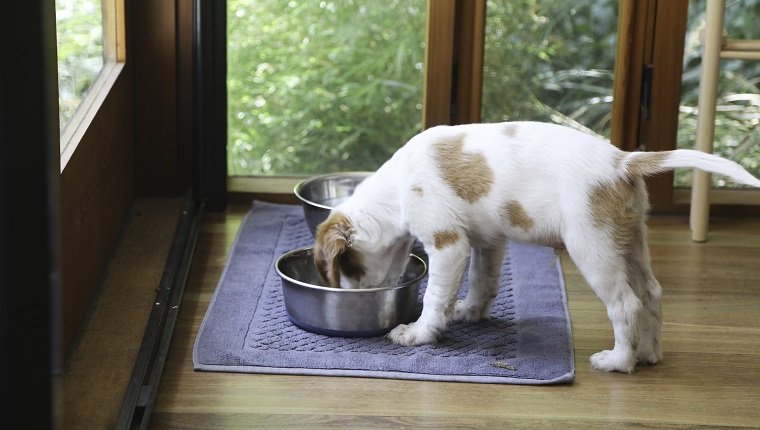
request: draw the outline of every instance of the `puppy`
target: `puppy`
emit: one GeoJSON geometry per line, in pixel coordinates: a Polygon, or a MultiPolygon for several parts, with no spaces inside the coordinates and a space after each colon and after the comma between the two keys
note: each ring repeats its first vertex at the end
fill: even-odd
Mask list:
{"type": "Polygon", "coordinates": [[[510,122],[433,127],[415,136],[358,187],[352,197],[334,209],[317,230],[314,261],[325,280],[333,287],[364,288],[395,283],[404,270],[414,238],[420,241],[429,257],[429,277],[421,315],[416,322],[394,328],[388,335],[393,342],[409,346],[435,342],[450,321],[478,321],[489,318],[493,299],[498,293],[500,272],[508,239],[543,245],[564,245],[590,287],[604,303],[614,331],[614,348],[591,355],[592,367],[606,371],[633,372],[637,362],[653,364],[661,360],[661,288],[651,270],[645,221],[649,202],[643,177],[676,168],[695,168],[726,175],[743,184],[760,187],[760,181],[732,161],[697,151],[625,152],[599,138],[563,126],[534,122],[510,122]],[[454,301],[469,257],[469,289],[465,299],[454,301]]]}

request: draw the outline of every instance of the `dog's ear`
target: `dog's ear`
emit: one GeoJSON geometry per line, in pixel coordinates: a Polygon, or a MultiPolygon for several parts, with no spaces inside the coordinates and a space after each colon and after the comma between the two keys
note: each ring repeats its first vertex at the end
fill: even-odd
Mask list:
{"type": "Polygon", "coordinates": [[[340,288],[340,266],[342,258],[350,249],[352,242],[352,237],[355,233],[353,226],[348,218],[344,215],[340,213],[332,213],[326,220],[317,227],[314,254],[314,263],[320,275],[329,287],[340,288]]]}

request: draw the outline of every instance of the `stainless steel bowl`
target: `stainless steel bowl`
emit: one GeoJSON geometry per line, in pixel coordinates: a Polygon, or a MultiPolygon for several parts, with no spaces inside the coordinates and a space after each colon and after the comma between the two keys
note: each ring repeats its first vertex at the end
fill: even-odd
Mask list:
{"type": "Polygon", "coordinates": [[[313,263],[313,248],[301,248],[282,255],[275,263],[276,270],[281,279],[284,302],[289,319],[297,326],[312,332],[333,336],[356,337],[366,337],[383,335],[399,324],[409,323],[417,318],[417,300],[420,282],[427,273],[427,267],[424,261],[414,254],[410,254],[410,261],[399,285],[369,289],[344,289],[325,287],[313,263]]]}
{"type": "Polygon", "coordinates": [[[352,195],[357,185],[373,172],[339,172],[311,177],[299,182],[294,188],[294,194],[301,202],[307,224],[313,236],[315,236],[317,226],[326,219],[333,208],[352,195]]]}

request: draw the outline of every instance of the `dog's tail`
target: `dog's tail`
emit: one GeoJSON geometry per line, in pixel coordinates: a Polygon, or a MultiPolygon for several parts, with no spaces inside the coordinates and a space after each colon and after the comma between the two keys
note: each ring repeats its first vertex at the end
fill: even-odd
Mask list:
{"type": "Polygon", "coordinates": [[[730,177],[740,183],[760,188],[760,180],[752,175],[736,162],[711,154],[694,150],[678,149],[680,150],[653,152],[628,152],[623,159],[622,166],[628,176],[642,175],[641,176],[651,175],[679,168],[694,168],[730,177]]]}

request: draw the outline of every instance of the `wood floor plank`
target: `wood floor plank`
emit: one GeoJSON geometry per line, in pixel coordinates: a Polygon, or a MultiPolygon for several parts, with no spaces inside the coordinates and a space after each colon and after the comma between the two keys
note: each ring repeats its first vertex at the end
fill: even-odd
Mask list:
{"type": "Polygon", "coordinates": [[[538,386],[407,381],[359,378],[239,374],[192,371],[192,346],[247,205],[236,205],[223,214],[208,214],[204,220],[195,259],[181,309],[151,424],[153,429],[300,428],[581,428],[585,429],[638,428],[760,428],[760,219],[717,219],[711,227],[709,243],[691,243],[687,220],[681,216],[650,219],[653,266],[663,288],[664,342],[665,358],[658,366],[642,366],[632,375],[601,373],[590,368],[587,357],[594,352],[612,346],[612,331],[603,306],[589,289],[566,253],[560,254],[568,295],[575,345],[576,381],[570,385],[538,386]]]}

